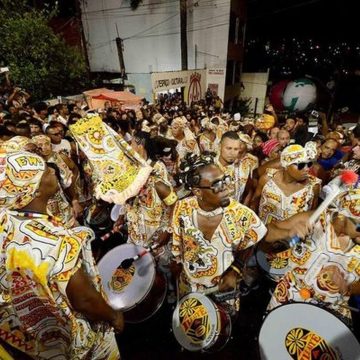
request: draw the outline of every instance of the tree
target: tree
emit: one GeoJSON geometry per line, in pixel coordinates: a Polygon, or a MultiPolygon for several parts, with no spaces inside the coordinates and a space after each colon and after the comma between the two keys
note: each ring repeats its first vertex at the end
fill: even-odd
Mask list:
{"type": "Polygon", "coordinates": [[[34,100],[46,99],[59,95],[68,95],[80,92],[87,82],[87,77],[85,60],[79,49],[68,46],[48,25],[48,21],[56,12],[47,9],[37,10],[27,7],[25,0],[3,0],[0,12],[0,31],[2,38],[0,42],[0,63],[9,67],[12,80],[16,85],[24,88],[31,92],[34,100]]]}

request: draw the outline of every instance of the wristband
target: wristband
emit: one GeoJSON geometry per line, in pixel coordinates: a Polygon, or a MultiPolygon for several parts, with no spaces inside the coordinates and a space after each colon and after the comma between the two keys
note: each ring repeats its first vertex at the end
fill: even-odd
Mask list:
{"type": "Polygon", "coordinates": [[[237,274],[241,276],[241,271],[234,265],[230,265],[230,268],[236,272],[237,274]]]}
{"type": "Polygon", "coordinates": [[[164,197],[163,202],[168,206],[170,206],[174,204],[178,199],[178,198],[175,192],[173,191],[171,191],[169,195],[165,198],[164,197]]]}

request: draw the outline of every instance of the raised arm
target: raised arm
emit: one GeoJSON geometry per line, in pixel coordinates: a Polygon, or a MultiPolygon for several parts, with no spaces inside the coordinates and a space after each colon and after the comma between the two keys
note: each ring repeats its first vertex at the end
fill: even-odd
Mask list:
{"type": "Polygon", "coordinates": [[[109,323],[118,332],[122,332],[124,327],[124,321],[122,312],[112,309],[107,303],[99,292],[95,289],[87,275],[81,267],[70,279],[66,288],[66,293],[73,309],[84,315],[89,321],[104,321],[109,323]]]}
{"type": "Polygon", "coordinates": [[[263,188],[268,180],[268,177],[265,173],[264,175],[260,177],[259,181],[257,186],[253,197],[250,202],[250,208],[257,213],[258,213],[258,209],[262,192],[263,188]]]}

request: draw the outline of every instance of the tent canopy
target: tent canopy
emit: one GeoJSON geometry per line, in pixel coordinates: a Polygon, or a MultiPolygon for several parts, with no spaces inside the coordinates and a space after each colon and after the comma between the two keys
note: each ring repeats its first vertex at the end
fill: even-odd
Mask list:
{"type": "Polygon", "coordinates": [[[114,91],[109,89],[103,88],[99,88],[97,89],[89,90],[82,93],[84,94],[89,107],[93,109],[104,108],[105,102],[109,101],[113,105],[120,105],[124,108],[135,108],[140,106],[142,98],[130,92],[126,91],[114,91]]]}

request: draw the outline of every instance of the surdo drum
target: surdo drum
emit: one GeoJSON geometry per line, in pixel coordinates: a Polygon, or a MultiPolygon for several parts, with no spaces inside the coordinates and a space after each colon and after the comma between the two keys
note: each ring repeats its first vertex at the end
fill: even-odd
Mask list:
{"type": "Polygon", "coordinates": [[[120,266],[123,260],[134,257],[144,250],[142,247],[131,244],[123,244],[113,249],[104,255],[98,264],[100,274],[103,287],[108,299],[109,305],[115,309],[123,310],[125,321],[129,323],[138,323],[146,320],[156,313],[161,306],[165,298],[167,289],[166,280],[163,274],[157,271],[154,259],[152,255],[148,253],[137,260],[126,270],[120,266]]]}
{"type": "Polygon", "coordinates": [[[227,343],[231,335],[232,326],[229,314],[219,305],[214,302],[204,294],[198,293],[191,293],[182,297],[174,311],[172,325],[174,335],[179,344],[185,349],[194,352],[198,351],[213,352],[221,350],[227,343]]]}
{"type": "Polygon", "coordinates": [[[259,340],[260,355],[262,360],[300,360],[304,359],[313,360],[360,360],[360,346],[357,340],[351,331],[343,322],[330,312],[316,305],[305,303],[292,303],[280,306],[269,312],[266,316],[260,331],[259,340]]]}

